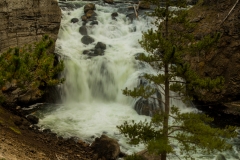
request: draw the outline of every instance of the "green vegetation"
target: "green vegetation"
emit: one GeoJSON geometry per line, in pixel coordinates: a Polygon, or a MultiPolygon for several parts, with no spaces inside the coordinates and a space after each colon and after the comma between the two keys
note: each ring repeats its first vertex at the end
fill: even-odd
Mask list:
{"type": "MultiPolygon", "coordinates": [[[[235,127],[229,126],[223,129],[213,128],[210,126],[213,119],[202,113],[180,113],[179,109],[175,106],[170,106],[170,98],[180,99],[186,102],[192,99],[190,94],[192,90],[200,92],[210,90],[221,89],[224,82],[223,78],[219,77],[213,79],[209,77],[204,79],[197,75],[192,69],[187,59],[191,56],[203,56],[209,53],[220,37],[219,33],[212,35],[207,35],[197,42],[192,34],[195,25],[188,20],[188,11],[184,9],[175,10],[172,6],[177,6],[180,8],[186,8],[186,0],[173,1],[169,0],[163,0],[167,3],[165,7],[161,7],[162,0],[148,0],[157,6],[153,13],[148,15],[156,17],[155,25],[157,29],[151,29],[144,33],[140,45],[150,54],[146,56],[143,54],[137,59],[152,66],[157,72],[157,74],[146,74],[142,77],[147,80],[153,86],[141,86],[130,90],[126,88],[123,93],[134,98],[142,97],[146,99],[149,98],[155,98],[156,89],[164,95],[164,100],[157,98],[158,101],[163,104],[164,109],[156,111],[150,122],[127,122],[117,127],[123,135],[129,138],[129,143],[135,145],[142,143],[146,144],[148,152],[157,155],[161,155],[161,160],[166,160],[167,154],[171,153],[176,154],[175,148],[170,144],[177,143],[181,153],[179,154],[184,154],[186,159],[191,157],[193,153],[209,153],[231,149],[232,146],[226,142],[226,140],[237,135],[235,127]],[[171,91],[175,92],[177,95],[172,96],[171,91]],[[161,22],[162,18],[165,21],[161,22]]],[[[134,159],[133,155],[130,159],[134,159]]]]}
{"type": "MultiPolygon", "coordinates": [[[[42,91],[38,88],[44,87],[53,86],[63,82],[63,79],[58,79],[58,74],[63,70],[64,66],[62,61],[58,62],[59,63],[55,62],[54,54],[49,53],[53,45],[53,41],[46,34],[40,42],[36,43],[32,45],[28,45],[21,48],[10,49],[6,52],[1,54],[0,59],[0,87],[3,91],[7,90],[6,84],[9,83],[13,84],[18,87],[25,89],[39,89],[40,95],[42,91]]],[[[0,101],[3,101],[3,97],[1,95],[0,101]]]]}

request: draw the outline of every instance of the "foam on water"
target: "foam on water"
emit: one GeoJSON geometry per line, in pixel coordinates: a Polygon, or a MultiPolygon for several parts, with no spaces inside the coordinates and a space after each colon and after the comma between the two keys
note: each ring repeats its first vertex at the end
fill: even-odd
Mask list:
{"type": "MultiPolygon", "coordinates": [[[[62,11],[63,15],[61,23],[61,27],[56,45],[56,52],[64,58],[65,66],[64,76],[66,80],[63,86],[63,104],[55,110],[47,113],[40,120],[39,124],[46,128],[51,128],[52,131],[66,137],[76,136],[90,142],[95,138],[105,134],[111,137],[115,137],[120,143],[122,152],[131,153],[139,151],[143,149],[143,145],[136,147],[130,146],[126,144],[126,140],[117,130],[116,126],[121,124],[125,121],[133,120],[138,121],[146,119],[150,121],[150,117],[138,115],[133,107],[134,99],[127,97],[122,94],[122,89],[127,87],[132,88],[137,86],[138,78],[142,73],[155,73],[148,65],[140,68],[134,56],[138,53],[144,53],[137,40],[141,39],[142,33],[151,27],[151,19],[139,17],[139,20],[131,23],[126,19],[126,15],[119,13],[116,21],[111,19],[111,13],[116,12],[118,9],[111,6],[106,6],[96,5],[96,9],[98,25],[94,26],[87,25],[89,35],[95,39],[94,43],[85,46],[81,41],[82,36],[79,32],[79,28],[82,24],[81,20],[77,23],[70,23],[72,18],[79,18],[84,14],[83,7],[72,11],[62,11]],[[93,49],[97,42],[104,42],[107,46],[104,56],[88,58],[87,56],[82,54],[84,50],[93,49]]],[[[180,107],[182,111],[190,111],[181,101],[171,100],[174,105],[180,107]]],[[[168,158],[173,159],[177,158],[173,156],[168,158]]]]}

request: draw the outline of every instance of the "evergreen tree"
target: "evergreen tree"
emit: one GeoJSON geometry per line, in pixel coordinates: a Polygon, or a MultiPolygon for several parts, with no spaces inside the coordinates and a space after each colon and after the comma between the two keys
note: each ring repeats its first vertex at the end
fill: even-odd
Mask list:
{"type": "MultiPolygon", "coordinates": [[[[26,89],[36,89],[45,88],[49,86],[53,86],[63,82],[65,80],[58,77],[58,74],[63,70],[64,66],[62,61],[56,63],[55,55],[49,52],[53,46],[53,40],[49,36],[45,35],[40,42],[36,43],[32,45],[27,45],[23,47],[19,48],[12,48],[5,52],[0,55],[0,87],[2,90],[6,83],[9,82],[15,81],[16,85],[21,88],[26,89]]],[[[2,100],[3,96],[0,91],[0,96],[2,100]]]]}
{"type": "MultiPolygon", "coordinates": [[[[146,55],[143,54],[137,59],[150,65],[157,71],[156,75],[146,73],[143,77],[159,89],[163,87],[164,100],[158,98],[164,105],[164,110],[155,113],[150,122],[125,122],[123,125],[117,126],[121,133],[128,137],[130,143],[135,145],[141,142],[146,143],[148,151],[161,156],[161,160],[166,160],[167,154],[176,152],[170,143],[177,140],[179,149],[186,154],[186,158],[191,157],[192,153],[200,152],[210,153],[216,151],[220,151],[230,149],[231,145],[226,143],[225,139],[236,136],[235,127],[226,127],[225,129],[213,128],[210,125],[213,119],[204,114],[188,113],[181,113],[176,106],[170,106],[170,98],[179,98],[186,102],[192,98],[187,93],[192,90],[199,91],[204,89],[211,90],[222,87],[224,80],[220,76],[214,79],[208,78],[203,79],[194,72],[187,61],[187,57],[194,55],[202,56],[211,50],[220,37],[219,33],[207,36],[198,41],[194,41],[192,33],[194,29],[194,23],[190,23],[187,10],[182,8],[186,8],[186,0],[179,0],[175,1],[169,0],[149,0],[148,2],[156,6],[155,10],[147,15],[156,17],[155,23],[156,29],[151,29],[144,33],[140,42],[141,46],[150,54],[146,55]],[[177,93],[177,97],[171,97],[170,91],[177,93]],[[171,117],[172,123],[168,123],[171,117]]],[[[123,92],[125,95],[133,97],[157,98],[153,96],[157,89],[150,86],[141,86],[130,90],[126,88],[123,92]]]]}

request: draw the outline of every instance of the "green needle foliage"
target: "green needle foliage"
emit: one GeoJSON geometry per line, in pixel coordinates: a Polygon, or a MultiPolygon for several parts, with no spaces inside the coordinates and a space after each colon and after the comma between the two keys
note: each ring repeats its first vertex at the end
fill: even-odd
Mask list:
{"type": "MultiPolygon", "coordinates": [[[[191,157],[192,153],[209,153],[231,149],[231,145],[226,143],[226,139],[236,136],[235,127],[226,127],[225,129],[213,128],[210,125],[213,119],[204,114],[196,113],[181,113],[176,106],[170,106],[170,98],[180,99],[186,102],[193,98],[188,93],[193,90],[198,91],[220,89],[223,85],[224,81],[222,77],[218,77],[214,79],[208,78],[200,78],[192,69],[186,58],[193,56],[203,56],[210,52],[220,37],[219,33],[207,36],[198,41],[194,41],[192,33],[194,29],[195,24],[190,22],[188,18],[188,11],[182,8],[186,7],[186,0],[179,0],[175,1],[169,0],[150,0],[147,2],[156,5],[154,12],[147,14],[156,18],[155,23],[156,29],[151,29],[144,33],[140,42],[141,46],[150,54],[146,55],[143,54],[137,59],[152,66],[157,72],[157,74],[145,74],[143,77],[160,90],[158,91],[164,94],[165,100],[159,99],[164,105],[164,110],[156,112],[152,118],[151,122],[127,122],[117,127],[123,135],[129,138],[129,143],[135,145],[142,143],[146,143],[148,152],[161,155],[161,160],[166,160],[167,154],[176,152],[171,144],[177,142],[179,148],[186,158],[191,157]],[[177,93],[177,96],[172,97],[170,91],[177,93]],[[162,7],[163,2],[165,2],[165,6],[162,7]],[[176,5],[179,9],[174,8],[176,5]],[[171,124],[168,122],[171,120],[171,124]]],[[[156,87],[146,86],[141,86],[130,90],[126,88],[122,93],[135,98],[141,97],[145,98],[156,98],[152,95],[156,92],[156,87]]]]}
{"type": "Polygon", "coordinates": [[[11,82],[14,80],[17,86],[22,88],[35,89],[40,89],[38,88],[43,87],[53,86],[63,82],[65,80],[58,78],[58,74],[64,69],[63,61],[56,63],[55,61],[54,54],[48,52],[53,45],[53,40],[45,34],[40,42],[20,48],[16,48],[10,49],[6,52],[0,55],[0,87],[2,90],[7,82],[11,82]]]}

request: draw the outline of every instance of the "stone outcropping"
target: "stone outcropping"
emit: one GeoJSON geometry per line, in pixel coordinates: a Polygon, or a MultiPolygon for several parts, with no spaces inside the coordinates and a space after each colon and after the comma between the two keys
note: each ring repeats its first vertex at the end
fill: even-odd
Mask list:
{"type": "Polygon", "coordinates": [[[58,5],[57,0],[1,0],[0,3],[0,53],[7,50],[10,47],[23,46],[21,45],[32,43],[41,40],[42,35],[47,34],[56,41],[60,25],[61,17],[61,11],[58,5]]]}
{"type": "Polygon", "coordinates": [[[209,77],[214,78],[218,76],[223,76],[225,80],[224,87],[222,91],[216,89],[213,93],[207,92],[202,92],[203,97],[206,104],[218,104],[224,102],[236,101],[240,99],[240,26],[240,3],[237,4],[230,14],[230,11],[236,2],[236,0],[206,0],[202,3],[192,9],[191,13],[192,19],[198,17],[202,17],[201,21],[196,22],[197,26],[194,32],[197,36],[194,38],[198,39],[208,34],[213,34],[219,31],[222,35],[221,38],[215,49],[214,49],[202,56],[192,59],[192,63],[196,71],[201,75],[205,77],[209,77]]]}

